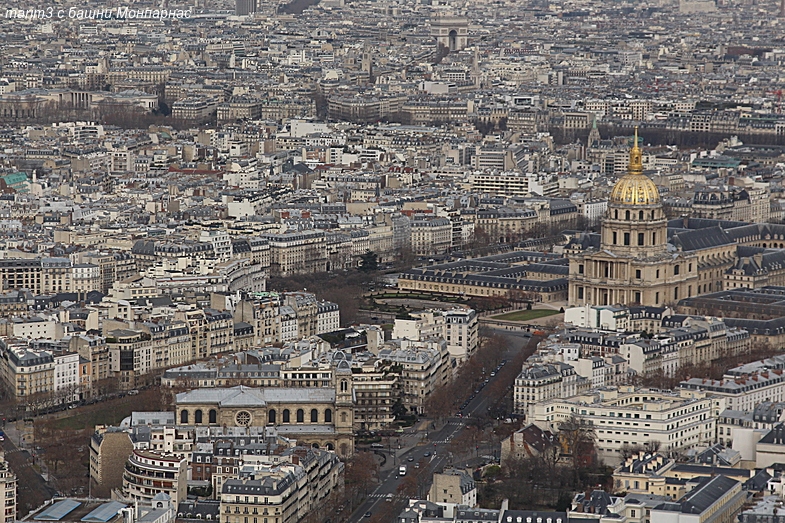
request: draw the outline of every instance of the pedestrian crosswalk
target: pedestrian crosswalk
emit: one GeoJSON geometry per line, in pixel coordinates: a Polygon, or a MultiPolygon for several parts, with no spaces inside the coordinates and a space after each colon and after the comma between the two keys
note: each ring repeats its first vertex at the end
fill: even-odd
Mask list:
{"type": "Polygon", "coordinates": [[[374,493],[367,496],[370,498],[376,499],[383,498],[387,498],[389,494],[381,493],[374,493]]]}

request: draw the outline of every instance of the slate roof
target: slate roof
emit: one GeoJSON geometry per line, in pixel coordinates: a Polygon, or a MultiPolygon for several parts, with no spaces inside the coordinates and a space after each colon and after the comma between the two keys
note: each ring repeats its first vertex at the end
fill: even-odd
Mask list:
{"type": "Polygon", "coordinates": [[[695,489],[685,496],[681,502],[681,513],[700,514],[708,509],[730,490],[740,482],[725,476],[720,475],[712,478],[702,486],[695,489]]]}
{"type": "Polygon", "coordinates": [[[712,248],[724,245],[735,244],[734,240],[721,227],[711,227],[707,228],[679,233],[675,235],[671,238],[671,242],[678,247],[681,247],[683,251],[692,251],[712,248]]]}

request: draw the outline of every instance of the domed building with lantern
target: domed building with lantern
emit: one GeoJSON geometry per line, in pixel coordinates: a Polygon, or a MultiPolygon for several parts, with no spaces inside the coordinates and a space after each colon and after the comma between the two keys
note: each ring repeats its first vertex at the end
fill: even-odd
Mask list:
{"type": "Polygon", "coordinates": [[[662,306],[672,304],[698,293],[698,256],[692,252],[682,250],[680,246],[669,243],[667,218],[663,210],[660,194],[656,186],[643,172],[642,156],[636,128],[633,146],[630,152],[628,172],[617,181],[611,192],[598,243],[590,244],[570,251],[569,276],[569,305],[628,305],[662,306]]]}

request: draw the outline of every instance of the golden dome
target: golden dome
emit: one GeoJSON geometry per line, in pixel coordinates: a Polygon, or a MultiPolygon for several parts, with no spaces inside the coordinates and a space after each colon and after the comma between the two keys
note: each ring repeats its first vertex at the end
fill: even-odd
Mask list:
{"type": "Polygon", "coordinates": [[[660,203],[660,195],[656,186],[649,178],[642,174],[633,175],[627,174],[617,181],[611,193],[609,203],[615,204],[636,205],[651,205],[660,203]]]}
{"type": "Polygon", "coordinates": [[[617,181],[611,193],[609,203],[613,204],[634,205],[647,205],[660,204],[660,195],[656,186],[648,177],[643,174],[642,153],[638,145],[638,133],[636,126],[635,131],[633,148],[630,151],[630,158],[628,168],[628,173],[617,181]]]}

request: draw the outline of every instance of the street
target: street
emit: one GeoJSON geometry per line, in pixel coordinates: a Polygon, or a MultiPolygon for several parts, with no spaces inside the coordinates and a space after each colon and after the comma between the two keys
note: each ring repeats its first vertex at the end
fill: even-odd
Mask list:
{"type": "Polygon", "coordinates": [[[11,469],[16,475],[18,488],[17,495],[17,516],[20,520],[31,510],[40,506],[47,500],[56,495],[56,491],[46,484],[43,478],[33,467],[33,459],[27,450],[20,450],[14,442],[14,434],[18,442],[19,434],[16,430],[8,430],[14,424],[6,424],[6,435],[1,443],[5,458],[11,469]]]}
{"type": "MultiPolygon", "coordinates": [[[[379,471],[380,483],[357,508],[347,520],[351,523],[361,523],[366,521],[365,514],[370,512],[371,516],[382,508],[381,504],[388,503],[387,498],[388,494],[395,496],[403,478],[398,475],[398,467],[403,464],[407,465],[408,473],[412,473],[415,465],[425,459],[429,480],[432,473],[441,471],[451,466],[465,468],[467,461],[453,462],[454,457],[446,450],[451,441],[457,437],[472,417],[487,413],[488,406],[496,402],[499,398],[488,398],[488,386],[481,389],[463,410],[463,418],[452,417],[447,420],[443,427],[435,431],[423,431],[405,436],[403,448],[392,452],[392,456],[388,455],[386,464],[379,471]],[[428,458],[423,455],[429,453],[428,458]]],[[[531,334],[527,332],[490,328],[495,334],[504,338],[508,345],[505,357],[509,362],[515,353],[523,349],[531,338],[531,334]]],[[[481,455],[483,451],[491,454],[492,449],[486,445],[481,445],[481,450],[475,453],[481,455]]],[[[428,494],[427,490],[418,494],[423,500],[428,494]]],[[[499,376],[489,378],[489,383],[493,380],[499,376]]]]}

